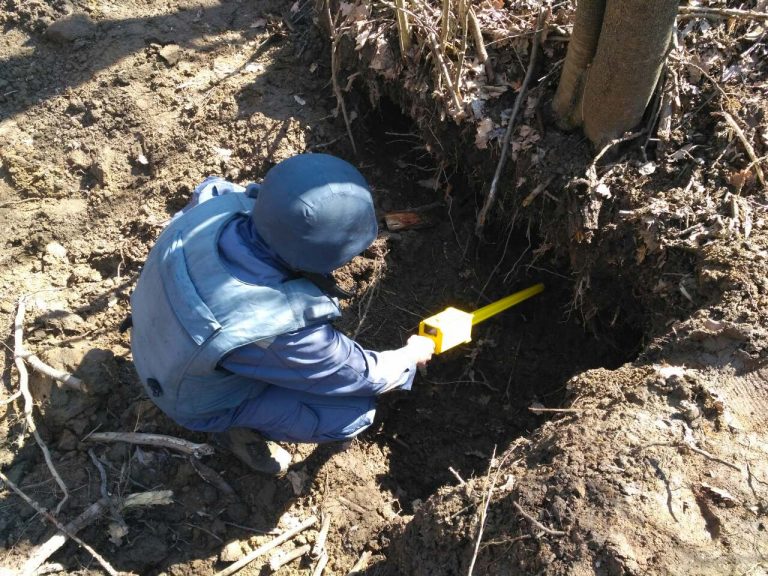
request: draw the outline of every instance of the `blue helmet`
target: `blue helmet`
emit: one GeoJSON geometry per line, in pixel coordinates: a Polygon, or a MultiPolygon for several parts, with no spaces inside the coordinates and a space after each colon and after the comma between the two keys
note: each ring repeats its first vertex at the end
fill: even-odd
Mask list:
{"type": "Polygon", "coordinates": [[[267,172],[259,191],[251,217],[258,233],[283,261],[295,270],[313,273],[327,274],[349,261],[368,247],[377,236],[377,221],[368,185],[361,173],[348,162],[326,154],[302,154],[284,160],[267,172]]]}

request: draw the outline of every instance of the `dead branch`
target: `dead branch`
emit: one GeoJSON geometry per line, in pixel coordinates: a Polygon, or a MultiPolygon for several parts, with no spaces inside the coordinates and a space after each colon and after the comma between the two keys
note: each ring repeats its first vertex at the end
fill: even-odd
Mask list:
{"type": "Polygon", "coordinates": [[[411,35],[411,31],[407,13],[405,9],[405,0],[395,0],[397,21],[401,54],[401,55],[404,60],[411,45],[410,37],[411,35]]]}
{"type": "Polygon", "coordinates": [[[214,576],[228,576],[237,572],[257,558],[265,554],[272,549],[287,541],[306,529],[314,525],[317,521],[316,516],[311,516],[298,526],[285,532],[271,541],[261,546],[244,557],[223,570],[216,573],[214,576]]]}
{"type": "Polygon", "coordinates": [[[66,569],[62,564],[58,563],[49,563],[43,565],[34,572],[34,576],[42,576],[46,574],[50,574],[67,571],[66,569]]]}
{"type": "Polygon", "coordinates": [[[467,576],[472,576],[479,550],[485,523],[487,516],[487,512],[495,485],[496,481],[496,475],[492,479],[491,476],[496,453],[496,446],[494,446],[493,452],[489,464],[488,472],[486,476],[486,482],[487,490],[483,497],[482,506],[479,523],[477,536],[472,558],[467,572],[467,576]]]}
{"type": "Polygon", "coordinates": [[[224,480],[220,474],[211,468],[199,461],[194,457],[190,457],[189,462],[201,478],[206,482],[212,485],[226,496],[236,496],[235,490],[224,480]]]}
{"type": "Polygon", "coordinates": [[[62,505],[69,499],[69,493],[65,483],[54,466],[50,453],[45,443],[37,430],[32,413],[34,404],[33,398],[29,389],[29,378],[24,359],[20,354],[25,351],[23,344],[23,324],[26,307],[26,296],[22,296],[19,300],[17,313],[14,323],[14,354],[15,364],[19,373],[19,386],[24,399],[24,413],[26,422],[43,454],[47,465],[52,475],[63,493],[63,497],[58,504],[55,510],[56,515],[60,512],[62,505]]]}
{"type": "Polygon", "coordinates": [[[678,8],[678,13],[682,15],[686,15],[708,17],[706,16],[725,18],[735,18],[759,20],[768,20],[768,13],[749,10],[692,6],[682,6],[678,8]]]}
{"type": "Polygon", "coordinates": [[[461,96],[458,88],[451,78],[446,61],[446,59],[435,34],[432,30],[427,29],[426,33],[434,57],[437,63],[443,79],[446,83],[455,111],[453,115],[457,120],[463,117],[464,113],[461,101],[461,96]]]}
{"type": "Polygon", "coordinates": [[[326,552],[324,552],[318,560],[316,565],[312,573],[312,576],[322,576],[325,568],[328,562],[329,558],[326,552]]]}
{"type": "Polygon", "coordinates": [[[698,454],[703,456],[708,459],[719,463],[739,472],[743,473],[742,469],[738,466],[713,455],[695,445],[693,441],[689,439],[677,445],[680,447],[685,447],[698,454]]]}
{"type": "Polygon", "coordinates": [[[96,455],[93,449],[89,449],[88,453],[92,461],[99,471],[100,479],[100,490],[102,498],[107,500],[112,517],[127,534],[128,529],[126,524],[108,491],[108,484],[106,471],[103,465],[96,455]]]}
{"type": "Polygon", "coordinates": [[[585,410],[581,409],[571,408],[540,408],[532,406],[528,408],[530,412],[539,413],[574,413],[576,414],[581,413],[585,410]]]}
{"type": "Polygon", "coordinates": [[[28,504],[66,535],[77,543],[91,554],[111,576],[118,576],[118,572],[99,554],[92,548],[73,534],[67,531],[66,527],[59,522],[56,518],[27,495],[0,470],[0,479],[28,504]]]}
{"type": "Polygon", "coordinates": [[[480,25],[474,10],[470,6],[468,15],[470,31],[471,31],[475,45],[479,62],[483,64],[485,68],[487,81],[489,84],[493,84],[495,80],[495,75],[492,63],[488,55],[484,42],[480,25]]]}
{"type": "Polygon", "coordinates": [[[337,102],[337,110],[341,109],[342,114],[353,151],[356,157],[358,153],[351,129],[351,123],[347,111],[345,102],[338,80],[338,71],[339,65],[337,55],[337,48],[339,40],[334,21],[331,15],[330,6],[330,0],[325,0],[325,17],[330,25],[331,60],[331,76],[333,89],[337,102]]]}
{"type": "Polygon", "coordinates": [[[200,444],[169,436],[156,434],[117,432],[95,432],[83,440],[98,442],[117,442],[121,441],[133,444],[147,445],[155,447],[167,448],[173,450],[199,458],[203,456],[209,456],[213,454],[214,450],[212,446],[204,443],[200,444]]]}
{"type": "Polygon", "coordinates": [[[284,565],[304,555],[310,551],[311,546],[307,544],[288,552],[277,554],[270,559],[269,566],[272,572],[276,571],[284,565]]]}
{"type": "Polygon", "coordinates": [[[352,576],[361,573],[365,570],[372,555],[371,551],[364,551],[358,560],[354,565],[348,574],[348,576],[352,576]]]}
{"type": "Polygon", "coordinates": [[[478,216],[475,230],[476,236],[481,236],[483,228],[485,224],[488,213],[494,203],[501,174],[504,169],[508,155],[509,143],[515,121],[529,84],[532,77],[536,62],[542,27],[544,11],[540,10],[536,23],[536,32],[533,41],[531,56],[525,77],[517,96],[511,113],[503,140],[501,154],[494,174],[489,192],[484,204],[478,216]]]}
{"type": "Polygon", "coordinates": [[[531,515],[524,510],[517,502],[513,502],[513,505],[520,514],[536,527],[542,531],[550,535],[557,536],[565,536],[567,532],[556,530],[550,529],[542,524],[531,515]]]}
{"type": "Polygon", "coordinates": [[[65,371],[54,368],[45,363],[36,356],[26,349],[22,349],[19,353],[18,356],[24,359],[35,370],[61,383],[66,387],[78,391],[85,392],[86,388],[82,380],[65,371]]]}
{"type": "Polygon", "coordinates": [[[21,390],[16,392],[6,399],[0,401],[0,405],[3,405],[11,403],[17,399],[18,398],[22,396],[21,390]]]}
{"type": "Polygon", "coordinates": [[[331,522],[331,515],[328,513],[323,513],[322,516],[321,528],[315,540],[311,553],[312,558],[317,560],[325,554],[325,545],[331,522]]]}
{"type": "Polygon", "coordinates": [[[465,481],[460,475],[453,467],[449,466],[448,469],[454,476],[458,481],[459,482],[459,486],[463,486],[467,483],[465,481]]]}
{"type": "Polygon", "coordinates": [[[724,111],[719,113],[727,122],[743,145],[746,152],[752,162],[751,166],[753,167],[758,180],[763,187],[765,187],[766,183],[762,169],[760,165],[760,161],[753,148],[742,129],[733,117],[728,113],[724,111]]]}
{"type": "MultiPolygon", "coordinates": [[[[22,576],[26,576],[37,573],[40,566],[52,555],[64,545],[69,535],[77,533],[84,528],[104,516],[110,508],[109,498],[102,498],[90,506],[78,516],[65,526],[66,530],[56,533],[43,543],[36,547],[22,569],[22,576]]],[[[173,493],[169,490],[131,494],[123,500],[117,502],[118,510],[124,510],[137,507],[171,504],[173,493]]]]}

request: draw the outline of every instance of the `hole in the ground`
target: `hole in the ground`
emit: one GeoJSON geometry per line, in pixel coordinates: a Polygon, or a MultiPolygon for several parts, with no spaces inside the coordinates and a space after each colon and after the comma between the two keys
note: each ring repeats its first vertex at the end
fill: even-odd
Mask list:
{"type": "MultiPolygon", "coordinates": [[[[380,401],[378,424],[365,438],[389,446],[391,468],[379,480],[398,497],[402,508],[411,513],[414,500],[424,500],[444,485],[457,483],[450,467],[465,477],[485,474],[495,445],[500,453],[515,439],[530,434],[547,419],[528,410],[533,403],[556,408],[564,398],[566,381],[583,371],[595,367],[616,368],[636,356],[642,339],[641,324],[629,321],[628,297],[609,299],[617,304],[604,322],[598,314],[586,328],[579,323],[579,313],[570,313],[573,284],[568,268],[557,263],[530,260],[538,244],[534,237],[529,242],[524,233],[513,232],[508,241],[506,230],[489,231],[488,238],[500,238],[499,242],[472,246],[474,214],[449,214],[445,206],[431,228],[398,232],[390,238],[386,269],[366,314],[353,319],[351,330],[359,332],[358,341],[373,349],[384,349],[416,332],[419,320],[452,305],[468,311],[541,281],[547,286],[545,292],[473,328],[473,341],[433,359],[425,375],[418,376],[411,392],[395,392],[380,401]]],[[[369,114],[368,165],[372,166],[367,175],[378,192],[377,202],[385,211],[434,202],[442,193],[414,188],[415,179],[431,177],[420,139],[394,137],[390,134],[416,134],[416,130],[391,102],[384,102],[378,113],[369,114]],[[419,157],[419,165],[413,165],[412,158],[419,157]]]]}

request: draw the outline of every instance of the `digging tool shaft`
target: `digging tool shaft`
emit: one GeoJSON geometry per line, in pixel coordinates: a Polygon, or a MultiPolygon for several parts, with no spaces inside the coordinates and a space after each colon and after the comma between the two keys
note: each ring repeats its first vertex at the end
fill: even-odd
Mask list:
{"type": "Polygon", "coordinates": [[[537,294],[541,293],[544,289],[544,285],[540,283],[531,287],[508,296],[502,299],[485,306],[477,310],[473,313],[472,324],[473,326],[537,294]]]}

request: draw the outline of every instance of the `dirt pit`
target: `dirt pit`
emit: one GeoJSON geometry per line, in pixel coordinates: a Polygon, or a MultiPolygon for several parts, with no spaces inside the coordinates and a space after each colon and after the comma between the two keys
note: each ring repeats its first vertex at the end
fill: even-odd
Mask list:
{"type": "MultiPolygon", "coordinates": [[[[36,407],[32,414],[70,497],[55,515],[66,524],[108,493],[118,504],[131,494],[170,489],[171,502],[105,513],[77,533],[117,570],[143,574],[198,575],[214,573],[312,515],[331,515],[326,574],[346,574],[365,551],[373,554],[365,574],[463,574],[477,556],[476,574],[685,572],[685,558],[694,557],[705,566],[721,556],[726,570],[761,568],[765,511],[765,449],[759,420],[744,417],[764,400],[754,392],[765,357],[761,285],[752,279],[733,289],[732,263],[749,278],[764,277],[764,206],[751,199],[753,237],[734,254],[724,253],[727,238],[692,256],[680,250],[638,270],[611,259],[595,263],[611,244],[623,258],[656,223],[645,221],[606,227],[620,232],[575,260],[573,247],[545,226],[490,224],[481,244],[472,232],[478,207],[472,162],[448,168],[414,124],[383,98],[372,110],[355,91],[344,92],[356,114],[357,163],[372,185],[383,231],[375,245],[337,274],[342,286],[354,292],[339,327],[373,350],[399,347],[417,328],[419,320],[452,305],[469,311],[537,282],[546,284],[544,293],[476,327],[473,342],[436,358],[410,391],[382,397],[375,424],[348,447],[291,445],[295,465],[286,479],[271,479],[251,473],[225,453],[198,459],[163,448],[88,441],[94,431],[161,433],[202,443],[207,437],[181,429],[156,410],[137,384],[126,335],[118,333],[133,284],[149,248],[169,217],[184,205],[194,185],[211,173],[242,183],[257,180],[276,162],[303,151],[325,151],[355,159],[331,89],[328,47],[313,24],[310,3],[287,5],[275,2],[53,3],[3,3],[0,180],[0,319],[5,327],[0,462],[5,475],[49,512],[63,497],[25,423],[13,358],[13,323],[19,297],[27,295],[23,344],[46,362],[84,378],[88,392],[62,389],[33,371],[30,377],[36,407]],[[385,230],[385,214],[400,210],[415,211],[426,224],[416,230],[385,230]],[[482,548],[474,548],[490,479],[498,482],[482,548]],[[573,293],[587,271],[598,306],[585,315],[573,293]],[[722,463],[679,449],[681,421],[698,436],[694,445],[722,463]],[[744,390],[749,403],[739,404],[721,390],[744,390]],[[750,482],[728,477],[732,460],[750,482]],[[739,429],[727,413],[747,421],[739,429]]],[[[0,497],[2,567],[17,571],[53,532],[44,517],[6,488],[0,497]]],[[[70,541],[48,559],[69,574],[97,574],[102,570],[90,554],[70,541]]],[[[627,186],[625,211],[639,209],[647,190],[627,186]]],[[[284,552],[316,540],[317,525],[281,547],[284,552]]],[[[284,574],[312,574],[313,564],[306,557],[281,569],[284,574]]],[[[541,210],[541,216],[567,230],[570,212],[541,210]]],[[[711,203],[729,202],[719,188],[711,193],[694,189],[711,203]]],[[[242,572],[267,574],[268,554],[242,572]]]]}

